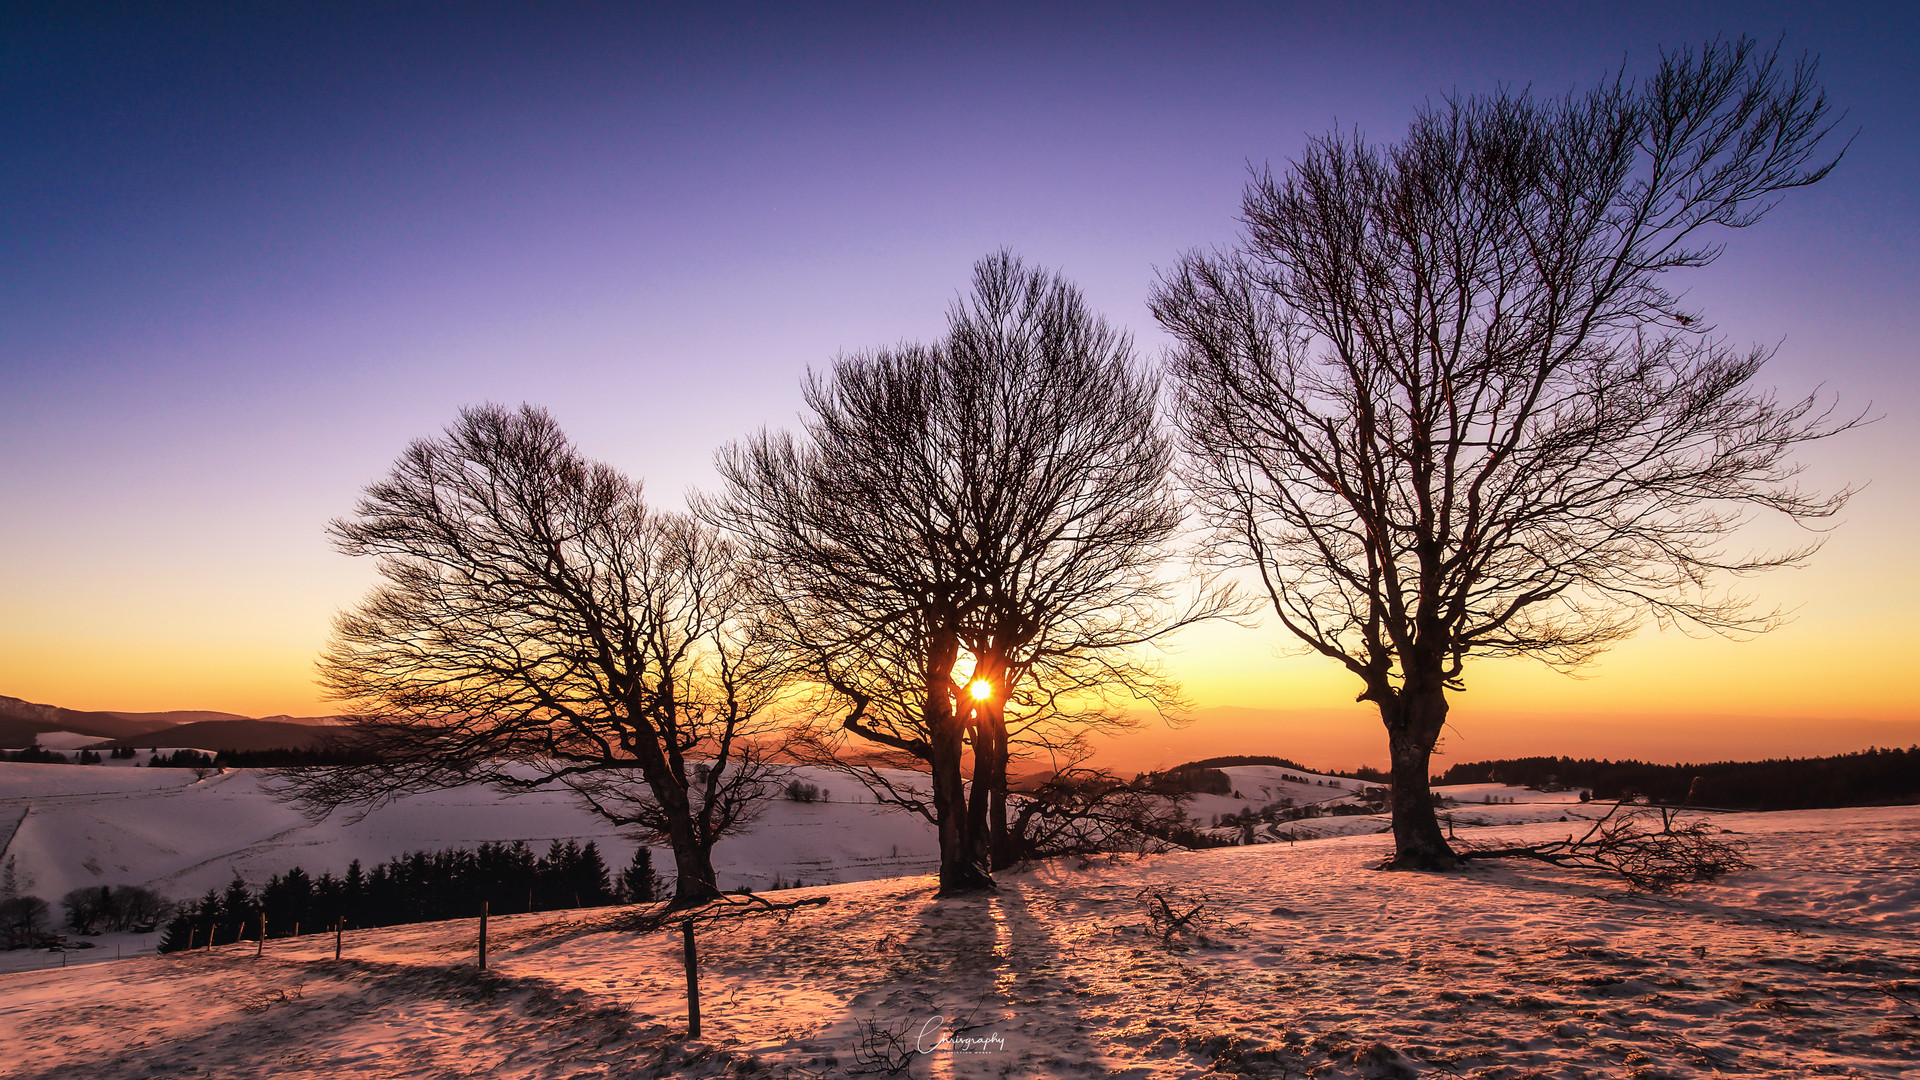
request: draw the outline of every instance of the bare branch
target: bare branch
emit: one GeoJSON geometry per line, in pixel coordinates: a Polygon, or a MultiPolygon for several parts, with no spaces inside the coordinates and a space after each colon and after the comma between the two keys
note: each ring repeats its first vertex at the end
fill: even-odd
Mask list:
{"type": "Polygon", "coordinates": [[[1681,818],[1670,808],[1636,806],[1620,802],[1580,836],[1543,844],[1498,848],[1463,847],[1458,856],[1463,859],[1522,858],[1562,866],[1597,870],[1619,877],[1636,890],[1657,893],[1673,892],[1684,884],[1713,881],[1726,874],[1751,868],[1745,842],[1727,840],[1703,818],[1681,818]]]}

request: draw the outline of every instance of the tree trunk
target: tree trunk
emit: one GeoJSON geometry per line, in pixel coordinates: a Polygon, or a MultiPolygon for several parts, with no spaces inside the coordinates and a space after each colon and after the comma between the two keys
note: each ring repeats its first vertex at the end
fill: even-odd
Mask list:
{"type": "Polygon", "coordinates": [[[949,711],[930,726],[932,738],[932,782],[941,857],[939,894],[944,896],[990,889],[994,886],[976,850],[968,812],[967,792],[962,770],[962,744],[963,722],[949,711]]]}
{"type": "Polygon", "coordinates": [[[950,643],[931,651],[923,711],[929,738],[929,758],[932,792],[940,849],[939,895],[944,896],[993,889],[993,881],[976,853],[962,764],[966,719],[954,706],[950,673],[958,651],[957,643],[950,643]]]}
{"type": "Polygon", "coordinates": [[[976,652],[984,652],[973,676],[986,681],[991,688],[988,698],[970,700],[969,717],[973,751],[973,779],[968,801],[968,829],[976,863],[997,871],[1010,865],[1006,815],[1008,744],[1004,710],[1010,691],[1006,667],[991,651],[975,646],[976,652]]]}
{"type": "Polygon", "coordinates": [[[719,892],[711,858],[711,849],[690,842],[684,847],[675,842],[673,849],[677,877],[674,895],[668,909],[676,910],[699,906],[717,897],[719,892]]]}
{"type": "Polygon", "coordinates": [[[968,823],[975,861],[998,871],[1011,864],[1006,817],[1008,743],[1006,735],[1003,702],[997,697],[978,703],[973,715],[973,782],[969,794],[968,823]]]}
{"type": "Polygon", "coordinates": [[[1011,865],[1019,860],[1009,830],[1007,811],[1008,795],[1008,743],[1003,714],[996,717],[995,729],[997,762],[996,771],[997,780],[990,792],[989,819],[988,823],[995,860],[993,865],[997,869],[1011,865]]]}
{"type": "Polygon", "coordinates": [[[992,758],[989,729],[986,720],[988,707],[986,702],[974,702],[969,712],[967,730],[972,745],[972,772],[966,809],[967,835],[973,861],[982,866],[998,869],[993,860],[992,841],[988,825],[988,797],[992,787],[992,758]]]}
{"type": "Polygon", "coordinates": [[[986,764],[976,767],[976,782],[986,785],[985,815],[981,823],[986,850],[994,870],[1004,869],[1017,860],[1008,832],[1007,809],[1009,748],[1005,721],[1004,700],[996,698],[981,720],[981,735],[976,738],[976,756],[986,764]]]}
{"type": "Polygon", "coordinates": [[[651,722],[644,720],[647,703],[637,699],[627,702],[628,721],[644,734],[633,741],[637,762],[666,824],[666,838],[675,858],[676,886],[669,908],[675,910],[699,906],[718,896],[717,876],[711,863],[712,840],[696,828],[684,761],[669,758],[651,722]]]}
{"type": "Polygon", "coordinates": [[[703,841],[696,831],[687,790],[672,773],[661,755],[642,753],[643,772],[666,821],[668,842],[674,856],[676,869],[676,885],[670,908],[679,909],[697,906],[718,896],[717,876],[712,865],[710,841],[703,841]]]}
{"type": "Polygon", "coordinates": [[[1431,754],[1444,724],[1448,707],[1443,688],[1436,684],[1426,688],[1404,687],[1398,694],[1379,702],[1389,737],[1392,782],[1391,803],[1395,853],[1388,868],[1400,870],[1444,870],[1454,868],[1458,860],[1446,840],[1433,805],[1429,784],[1431,754]]]}

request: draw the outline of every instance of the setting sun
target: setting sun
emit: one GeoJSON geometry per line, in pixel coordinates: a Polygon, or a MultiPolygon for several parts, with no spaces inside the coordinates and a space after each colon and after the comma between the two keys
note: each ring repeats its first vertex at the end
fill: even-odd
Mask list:
{"type": "Polygon", "coordinates": [[[984,679],[975,679],[969,685],[969,691],[974,700],[986,700],[991,696],[993,688],[991,683],[984,679]]]}

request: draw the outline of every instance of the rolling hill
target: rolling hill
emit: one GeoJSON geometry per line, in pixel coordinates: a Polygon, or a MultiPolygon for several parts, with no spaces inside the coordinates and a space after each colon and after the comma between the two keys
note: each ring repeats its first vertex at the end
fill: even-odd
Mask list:
{"type": "Polygon", "coordinates": [[[319,731],[336,721],[338,717],[294,717],[282,715],[258,718],[213,711],[123,712],[74,710],[0,695],[0,749],[18,749],[34,745],[39,734],[66,732],[135,747],[193,747],[198,749],[250,751],[280,748],[306,748],[316,743],[319,731]]]}
{"type": "Polygon", "coordinates": [[[114,744],[139,748],[184,747],[217,751],[255,751],[286,748],[305,749],[316,746],[328,730],[323,726],[278,720],[241,718],[192,722],[137,736],[115,740],[114,744]]]}

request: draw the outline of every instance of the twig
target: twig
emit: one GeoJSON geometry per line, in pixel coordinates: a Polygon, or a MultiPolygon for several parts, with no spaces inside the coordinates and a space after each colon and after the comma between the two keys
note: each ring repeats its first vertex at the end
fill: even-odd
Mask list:
{"type": "Polygon", "coordinates": [[[909,1045],[906,1036],[912,1021],[908,1018],[895,1025],[883,1025],[877,1020],[856,1020],[860,1035],[853,1052],[856,1066],[850,1073],[897,1075],[908,1070],[912,1063],[915,1048],[909,1045]]]}

